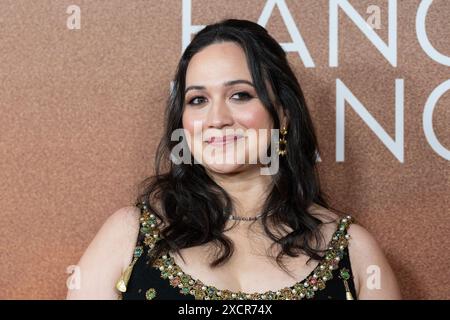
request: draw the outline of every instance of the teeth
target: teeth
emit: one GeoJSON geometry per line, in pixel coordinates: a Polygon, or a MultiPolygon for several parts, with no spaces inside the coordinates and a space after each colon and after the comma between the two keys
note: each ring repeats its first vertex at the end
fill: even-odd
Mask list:
{"type": "Polygon", "coordinates": [[[209,143],[218,142],[224,143],[225,142],[234,140],[235,141],[242,137],[238,136],[226,137],[225,136],[223,137],[211,137],[208,141],[209,143]]]}

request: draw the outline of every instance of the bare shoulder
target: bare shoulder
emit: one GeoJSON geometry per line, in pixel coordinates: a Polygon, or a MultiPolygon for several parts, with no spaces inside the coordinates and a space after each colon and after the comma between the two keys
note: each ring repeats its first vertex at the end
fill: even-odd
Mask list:
{"type": "Polygon", "coordinates": [[[137,206],[127,206],[122,208],[121,208],[115,212],[107,219],[105,223],[105,227],[109,228],[113,231],[118,231],[122,232],[122,235],[129,236],[131,235],[133,239],[137,236],[137,231],[139,226],[140,210],[137,206]]]}
{"type": "Polygon", "coordinates": [[[139,208],[132,206],[128,206],[119,209],[108,217],[86,249],[79,261],[77,265],[80,275],[79,279],[81,283],[74,289],[69,289],[67,295],[67,299],[117,299],[117,293],[115,290],[115,283],[131,260],[139,229],[139,224],[140,212],[139,208]]]}
{"type": "Polygon", "coordinates": [[[119,250],[120,252],[134,246],[138,235],[140,212],[139,208],[132,206],[127,206],[119,209],[108,217],[95,237],[94,241],[100,240],[98,242],[102,249],[111,250],[119,250]]]}
{"type": "Polygon", "coordinates": [[[347,232],[350,236],[348,248],[353,273],[356,278],[355,283],[358,299],[377,299],[382,300],[397,299],[401,299],[401,295],[398,283],[395,275],[383,251],[374,236],[365,228],[357,223],[353,223],[348,228],[347,232]]]}
{"type": "MultiPolygon", "coordinates": [[[[348,248],[354,279],[355,286],[358,299],[401,299],[401,295],[397,280],[393,271],[383,251],[374,236],[365,228],[356,222],[354,222],[348,227],[347,232],[350,236],[348,248]]],[[[317,218],[323,222],[322,231],[325,237],[329,240],[336,229],[341,217],[333,212],[317,204],[311,205],[311,213],[317,218]]]]}

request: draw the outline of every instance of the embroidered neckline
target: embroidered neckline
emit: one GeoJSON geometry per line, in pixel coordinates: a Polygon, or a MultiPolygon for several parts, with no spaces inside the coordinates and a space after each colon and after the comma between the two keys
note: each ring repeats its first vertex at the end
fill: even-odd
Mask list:
{"type": "MultiPolygon", "coordinates": [[[[276,291],[272,291],[247,293],[240,291],[236,292],[226,289],[219,289],[214,286],[205,284],[200,280],[194,278],[182,270],[175,262],[172,256],[168,253],[157,258],[153,264],[154,267],[159,269],[161,278],[168,279],[171,286],[175,288],[179,288],[181,293],[185,295],[193,295],[196,300],[264,300],[299,300],[305,298],[309,299],[314,297],[316,291],[324,289],[327,281],[333,279],[333,271],[339,268],[339,262],[344,256],[344,250],[348,246],[348,242],[350,235],[346,233],[347,229],[354,220],[351,216],[346,216],[339,221],[337,230],[334,233],[323,258],[315,268],[304,279],[297,282],[291,286],[287,286],[276,291]]],[[[141,224],[140,232],[144,235],[144,244],[151,250],[160,238],[156,217],[148,212],[145,205],[139,204],[138,206],[141,210],[141,216],[140,220],[141,224]]]]}

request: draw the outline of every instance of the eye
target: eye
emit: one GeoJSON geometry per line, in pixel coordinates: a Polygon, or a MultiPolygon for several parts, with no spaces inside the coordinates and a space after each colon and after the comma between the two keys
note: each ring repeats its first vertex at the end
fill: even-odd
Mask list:
{"type": "Polygon", "coordinates": [[[200,101],[203,101],[201,100],[205,98],[201,96],[197,96],[195,97],[190,100],[189,99],[188,105],[200,105],[201,103],[202,102],[196,103],[193,102],[197,99],[200,99],[200,101]]]}
{"type": "Polygon", "coordinates": [[[244,91],[243,92],[239,92],[234,94],[233,96],[238,95],[240,95],[244,98],[238,99],[236,100],[243,101],[247,101],[253,98],[253,96],[248,93],[244,91]]]}

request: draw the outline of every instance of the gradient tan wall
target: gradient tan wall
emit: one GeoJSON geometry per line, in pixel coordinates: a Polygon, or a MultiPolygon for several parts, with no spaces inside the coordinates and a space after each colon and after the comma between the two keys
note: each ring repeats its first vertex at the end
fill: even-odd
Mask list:
{"type": "MultiPolygon", "coordinates": [[[[66,267],[75,264],[106,218],[121,207],[133,204],[136,194],[135,184],[152,172],[154,151],[161,133],[164,105],[176,64],[182,49],[182,1],[174,0],[160,1],[0,0],[0,207],[0,255],[0,299],[61,299],[66,295],[66,267]],[[77,5],[81,11],[80,29],[68,29],[67,20],[71,14],[66,11],[70,5],[77,5]]],[[[340,8],[339,13],[339,67],[329,67],[329,0],[285,0],[286,4],[316,66],[306,68],[297,52],[289,52],[289,58],[303,87],[318,133],[322,150],[320,168],[322,182],[335,207],[352,214],[377,238],[398,276],[404,297],[418,299],[448,299],[450,290],[449,228],[450,186],[449,148],[450,92],[444,92],[434,107],[432,127],[439,143],[447,148],[437,152],[425,134],[423,120],[425,105],[432,92],[449,79],[449,66],[433,60],[420,46],[416,32],[416,18],[420,0],[398,0],[398,38],[397,67],[392,66],[340,8]],[[347,102],[345,112],[345,161],[337,161],[336,126],[337,79],[343,82],[395,143],[396,139],[395,94],[396,79],[404,79],[404,144],[396,146],[405,153],[402,162],[347,102]]],[[[267,0],[228,1],[192,0],[192,25],[204,25],[225,18],[242,18],[257,22],[267,0]]],[[[434,0],[426,18],[428,40],[441,55],[450,55],[450,1],[434,0]]],[[[381,26],[373,30],[388,44],[388,9],[386,0],[348,0],[363,19],[370,19],[369,5],[377,5],[381,10],[381,26]]],[[[266,27],[280,43],[292,41],[279,7],[274,8],[266,27]]]]}

